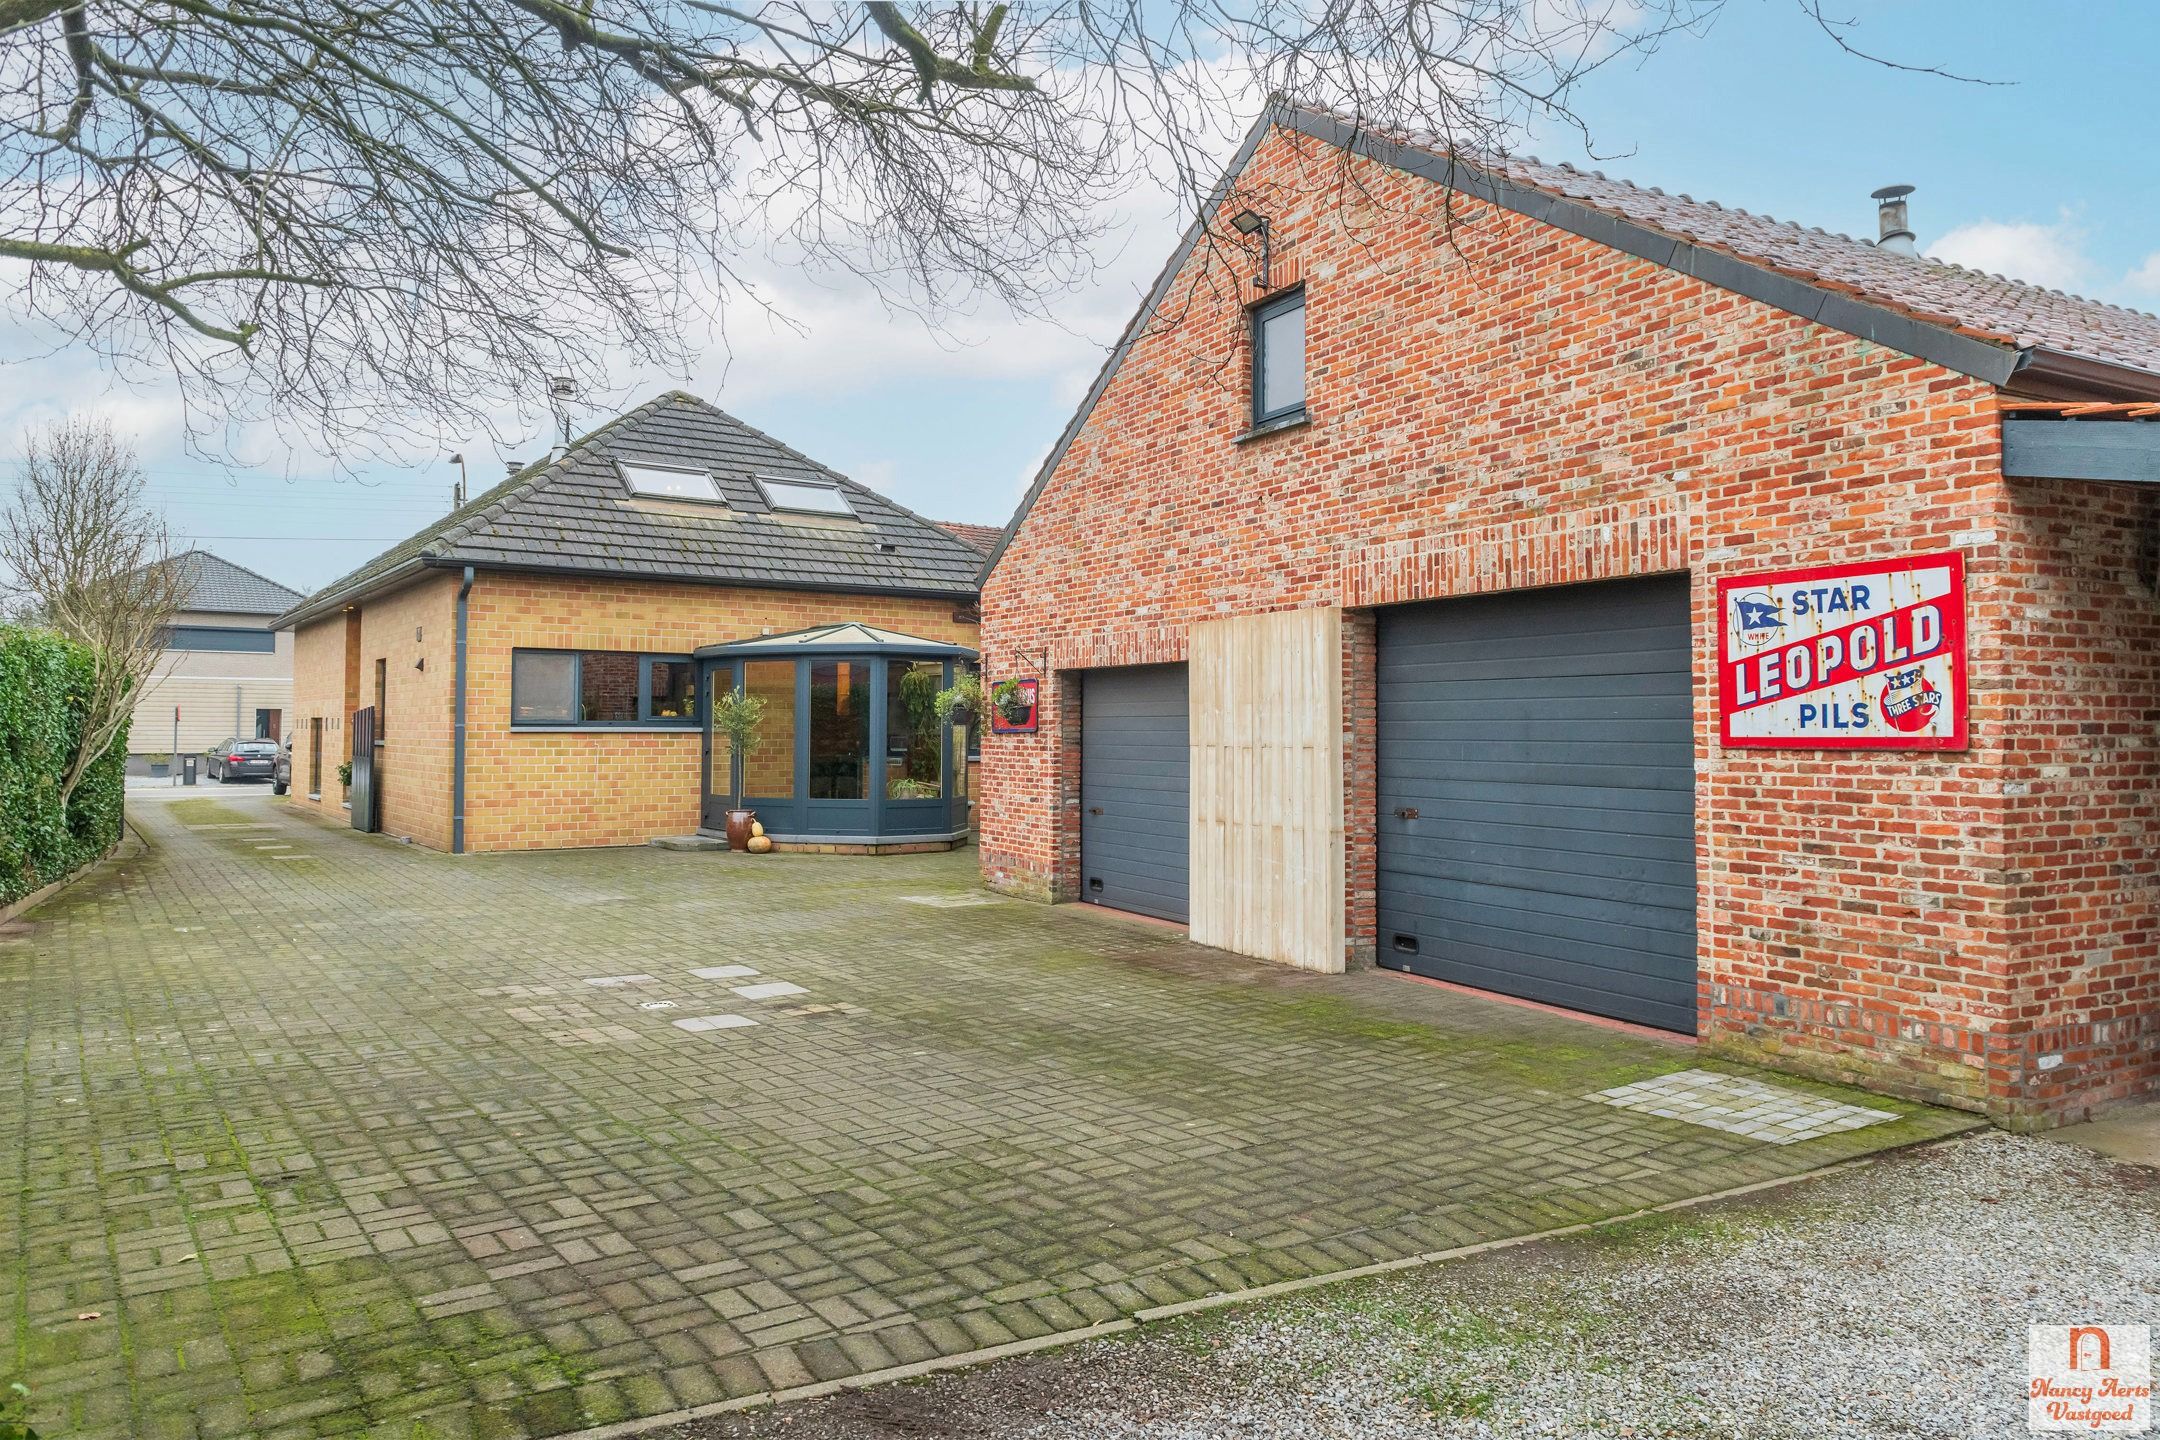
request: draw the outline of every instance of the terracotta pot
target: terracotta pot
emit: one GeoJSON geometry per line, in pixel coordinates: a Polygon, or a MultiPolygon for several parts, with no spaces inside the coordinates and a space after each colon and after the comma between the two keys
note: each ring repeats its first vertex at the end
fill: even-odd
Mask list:
{"type": "Polygon", "coordinates": [[[731,809],[726,812],[725,833],[730,851],[746,851],[756,813],[746,809],[731,809]]]}

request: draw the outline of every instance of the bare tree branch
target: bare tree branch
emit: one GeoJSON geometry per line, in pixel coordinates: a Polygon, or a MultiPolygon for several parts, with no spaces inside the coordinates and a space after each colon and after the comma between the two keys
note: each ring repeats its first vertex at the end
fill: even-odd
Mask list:
{"type": "MultiPolygon", "coordinates": [[[[1272,95],[1484,157],[1504,156],[1536,126],[1590,134],[1572,99],[1586,77],[1705,22],[1725,0],[1048,0],[1033,4],[648,0],[0,0],[0,275],[13,312],[128,373],[178,376],[199,439],[232,422],[273,418],[329,451],[376,455],[543,407],[547,376],[570,375],[585,394],[606,393],[610,364],[683,371],[708,310],[769,303],[748,274],[762,264],[867,278],[883,303],[940,325],[983,304],[1037,315],[1092,270],[1125,196],[1166,182],[1200,215],[1234,132],[1272,95]]],[[[1828,36],[1855,55],[1849,24],[1798,0],[1828,36]]]]}
{"type": "Polygon", "coordinates": [[[1859,47],[1848,38],[1858,23],[1856,16],[1836,20],[1825,13],[1822,0],[1795,0],[1801,11],[1843,52],[1855,58],[1907,73],[1930,75],[1963,83],[1996,86],[2008,83],[1960,74],[1940,66],[1901,62],[1859,47]]]}

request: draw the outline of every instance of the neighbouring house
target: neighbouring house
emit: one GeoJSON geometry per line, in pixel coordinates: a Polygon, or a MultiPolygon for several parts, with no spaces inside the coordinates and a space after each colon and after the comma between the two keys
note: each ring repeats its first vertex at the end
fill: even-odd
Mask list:
{"type": "Polygon", "coordinates": [[[185,587],[183,604],[171,619],[163,655],[135,703],[129,734],[130,755],[140,757],[200,752],[234,737],[279,739],[292,701],[293,650],[291,637],[274,628],[278,616],[302,599],[300,593],[206,551],[191,549],[168,562],[181,570],[185,587]]]}
{"type": "Polygon", "coordinates": [[[2155,1089],[2160,1047],[2160,319],[1924,259],[1913,251],[1901,188],[1884,191],[1880,242],[1860,241],[1533,161],[1476,162],[1321,113],[1282,109],[1252,131],[1202,229],[1189,231],[1041,470],[984,578],[984,675],[1039,681],[1035,729],[986,739],[978,846],[987,881],[1016,895],[1093,902],[1187,923],[1194,940],[1321,971],[1374,963],[1418,977],[1699,1037],[1702,1049],[2046,1126],[2155,1089]]]}
{"type": "Polygon", "coordinates": [[[747,800],[780,847],[885,850],[954,845],[970,825],[964,737],[937,723],[934,696],[973,660],[980,551],[692,395],[671,391],[601,427],[292,607],[277,623],[295,633],[293,803],[340,818],[348,801],[336,771],[353,756],[355,722],[373,725],[373,744],[354,774],[371,787],[357,813],[382,830],[451,852],[632,844],[722,827],[736,769],[724,737],[716,749],[707,726],[714,692],[738,687],[769,702],[763,727],[740,768],[747,800]]]}
{"type": "Polygon", "coordinates": [[[943,521],[938,523],[940,527],[956,537],[984,556],[994,553],[1003,535],[1003,527],[964,522],[943,521]]]}

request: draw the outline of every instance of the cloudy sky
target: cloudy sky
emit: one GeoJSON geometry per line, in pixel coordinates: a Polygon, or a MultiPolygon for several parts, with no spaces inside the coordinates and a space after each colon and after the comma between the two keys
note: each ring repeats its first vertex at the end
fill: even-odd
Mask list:
{"type": "MultiPolygon", "coordinates": [[[[1597,157],[1561,137],[1539,137],[1540,157],[1594,166],[1636,182],[1852,234],[1873,234],[1872,188],[1897,181],[1917,185],[1912,212],[1923,250],[1942,258],[2148,310],[2160,309],[2160,165],[2149,139],[2156,108],[2149,57],[2160,52],[2160,7],[2138,0],[2050,8],[1976,0],[1847,1],[1837,12],[1862,18],[1854,40],[1897,59],[2005,82],[1986,87],[1887,69],[1840,53],[1789,0],[1734,0],[1707,34],[1679,38],[1642,64],[1600,74],[1577,102],[1596,130],[1597,157]]],[[[1097,282],[1065,300],[1054,323],[977,319],[940,338],[852,290],[797,281],[775,297],[800,331],[738,317],[727,354],[713,353],[679,383],[933,518],[1003,523],[1171,244],[1179,221],[1164,197],[1134,195],[1097,282]]],[[[334,479],[315,462],[236,470],[189,459],[175,401],[159,388],[122,388],[86,360],[66,354],[0,369],[0,481],[10,476],[22,425],[70,410],[109,410],[137,437],[155,496],[182,537],[303,590],[314,588],[443,513],[456,470],[437,455],[334,479]]],[[[479,436],[464,447],[476,489],[500,477],[506,461],[539,455],[554,437],[540,433],[499,449],[479,436]]]]}

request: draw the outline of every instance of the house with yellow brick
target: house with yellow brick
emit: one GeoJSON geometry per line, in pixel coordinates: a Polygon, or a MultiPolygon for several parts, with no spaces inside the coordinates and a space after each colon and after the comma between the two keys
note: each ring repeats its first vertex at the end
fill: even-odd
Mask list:
{"type": "Polygon", "coordinates": [[[779,847],[880,850],[960,844],[968,831],[967,736],[938,722],[933,698],[973,661],[981,549],[695,397],[669,391],[531,466],[289,609],[275,624],[293,632],[291,803],[453,853],[630,844],[720,830],[737,783],[779,847]],[[709,729],[712,698],[736,688],[767,701],[761,730],[740,758],[709,729]],[[363,793],[349,796],[338,772],[347,761],[363,793]]]}

